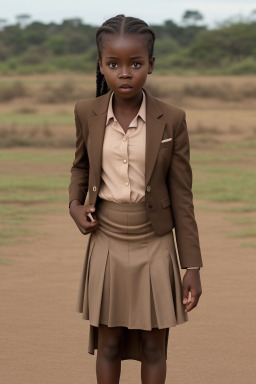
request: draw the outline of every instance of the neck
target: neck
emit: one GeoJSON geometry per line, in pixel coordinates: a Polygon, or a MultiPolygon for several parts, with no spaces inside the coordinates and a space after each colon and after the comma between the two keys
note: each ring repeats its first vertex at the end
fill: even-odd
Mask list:
{"type": "Polygon", "coordinates": [[[125,113],[126,111],[129,113],[135,111],[133,110],[137,110],[138,111],[140,107],[142,102],[143,96],[142,89],[134,98],[130,99],[122,99],[115,96],[115,93],[113,96],[113,108],[114,114],[116,109],[122,109],[125,113]]]}

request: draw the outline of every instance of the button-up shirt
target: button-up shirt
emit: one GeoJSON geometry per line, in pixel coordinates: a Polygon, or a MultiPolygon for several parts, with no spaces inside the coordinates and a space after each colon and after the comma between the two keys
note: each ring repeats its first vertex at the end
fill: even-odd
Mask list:
{"type": "Polygon", "coordinates": [[[102,159],[101,182],[99,196],[104,199],[119,203],[127,203],[140,202],[145,200],[145,154],[146,132],[146,98],[143,91],[143,96],[142,103],[138,112],[134,119],[132,120],[126,133],[117,120],[114,114],[112,105],[113,97],[113,92],[110,98],[107,115],[105,133],[103,145],[102,159]]]}

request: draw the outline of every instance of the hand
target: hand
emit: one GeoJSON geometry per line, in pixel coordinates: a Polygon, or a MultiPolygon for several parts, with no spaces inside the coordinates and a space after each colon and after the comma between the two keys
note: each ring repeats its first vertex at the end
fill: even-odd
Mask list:
{"type": "Polygon", "coordinates": [[[90,233],[96,231],[98,224],[98,222],[95,216],[94,214],[93,217],[96,220],[92,223],[87,215],[89,213],[95,212],[95,208],[87,205],[85,206],[81,204],[78,200],[73,200],[70,205],[70,214],[73,219],[78,227],[81,233],[85,235],[90,233]]]}
{"type": "Polygon", "coordinates": [[[189,269],[191,270],[187,270],[183,278],[183,304],[186,304],[185,311],[185,312],[189,312],[190,311],[195,307],[197,306],[200,297],[202,293],[202,289],[201,285],[200,276],[199,270],[195,269],[189,269]]]}

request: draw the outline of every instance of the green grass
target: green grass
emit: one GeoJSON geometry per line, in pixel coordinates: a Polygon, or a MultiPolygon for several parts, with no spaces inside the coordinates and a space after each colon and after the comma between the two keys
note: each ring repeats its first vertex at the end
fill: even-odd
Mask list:
{"type": "Polygon", "coordinates": [[[35,192],[46,191],[57,191],[66,189],[68,186],[68,175],[33,175],[20,174],[16,175],[2,175],[0,183],[0,192],[5,191],[8,193],[14,190],[18,191],[18,190],[35,192]]]}
{"type": "Polygon", "coordinates": [[[230,237],[235,238],[251,238],[256,237],[256,227],[252,228],[249,228],[243,231],[232,234],[230,237]]]}
{"type": "Polygon", "coordinates": [[[205,169],[203,173],[201,172],[199,176],[195,179],[193,189],[195,197],[200,199],[204,199],[216,202],[234,202],[256,204],[256,179],[254,170],[250,171],[241,170],[240,173],[230,169],[229,172],[222,170],[219,172],[213,169],[205,169]]]}
{"type": "Polygon", "coordinates": [[[230,216],[226,218],[227,220],[231,221],[235,224],[244,226],[245,225],[255,225],[256,227],[256,220],[252,219],[253,218],[243,217],[238,217],[240,218],[236,217],[237,218],[231,217],[230,216]]]}
{"type": "MultiPolygon", "coordinates": [[[[254,135],[243,140],[230,142],[226,142],[222,144],[222,148],[227,150],[242,149],[248,150],[252,149],[256,149],[256,134],[254,134],[254,135]]],[[[244,153],[246,157],[246,153],[244,151],[244,153]]],[[[255,156],[255,152],[254,150],[254,154],[255,156]]]]}
{"type": "Polygon", "coordinates": [[[9,265],[11,262],[9,260],[1,259],[0,260],[0,265],[9,265]]]}
{"type": "Polygon", "coordinates": [[[226,163],[230,164],[230,162],[238,162],[243,160],[244,156],[243,154],[230,154],[219,152],[221,153],[211,152],[204,152],[192,151],[191,158],[191,163],[196,164],[201,164],[199,165],[206,164],[226,164],[226,163]]]}
{"type": "Polygon", "coordinates": [[[71,165],[72,160],[73,162],[74,156],[74,151],[62,151],[64,150],[50,152],[46,149],[45,151],[41,150],[31,152],[27,152],[16,150],[10,150],[2,149],[0,152],[0,163],[9,162],[15,163],[18,162],[37,164],[62,164],[66,162],[71,165]]]}
{"type": "Polygon", "coordinates": [[[245,243],[242,243],[241,246],[247,248],[256,248],[256,242],[249,242],[245,243]]]}
{"type": "Polygon", "coordinates": [[[72,111],[68,111],[61,114],[38,114],[40,113],[32,114],[28,114],[13,112],[1,112],[0,115],[1,126],[7,126],[5,125],[14,126],[12,125],[19,126],[33,126],[38,127],[38,126],[42,127],[47,126],[74,126],[74,119],[72,111]]]}
{"type": "Polygon", "coordinates": [[[256,210],[256,205],[251,205],[245,204],[247,205],[237,206],[232,205],[234,206],[228,208],[224,208],[223,211],[229,213],[246,213],[255,212],[256,210]]]}
{"type": "Polygon", "coordinates": [[[21,173],[12,168],[12,174],[1,174],[0,183],[0,246],[9,246],[30,241],[34,238],[41,236],[36,230],[36,223],[39,215],[46,215],[52,212],[58,212],[65,209],[68,211],[68,187],[70,179],[69,171],[71,164],[71,158],[73,158],[73,151],[53,151],[49,153],[45,150],[40,149],[26,152],[11,150],[4,150],[0,152],[0,160],[1,168],[5,170],[5,165],[13,163],[13,165],[22,163],[22,168],[28,173],[21,173]],[[47,174],[48,165],[44,170],[44,164],[53,164],[51,171],[54,174],[47,174]],[[54,173],[54,164],[59,165],[54,173]],[[70,164],[65,173],[65,164],[70,164]],[[38,168],[38,163],[40,166],[39,173],[35,173],[38,168]],[[63,172],[59,171],[63,164],[63,172]]]}
{"type": "Polygon", "coordinates": [[[35,231],[32,231],[22,226],[18,225],[19,226],[15,225],[13,221],[10,226],[10,222],[6,228],[1,228],[0,233],[0,245],[11,245],[19,243],[23,243],[28,241],[28,237],[35,236],[35,231]]]}
{"type": "Polygon", "coordinates": [[[28,175],[17,175],[2,175],[0,182],[0,203],[20,203],[59,202],[65,202],[68,198],[69,175],[28,175]]]}
{"type": "MultiPolygon", "coordinates": [[[[227,219],[236,225],[244,226],[241,231],[235,233],[234,226],[231,227],[229,237],[235,238],[248,239],[256,237],[256,220],[245,215],[250,212],[256,212],[256,153],[254,147],[254,141],[245,140],[226,147],[220,146],[217,150],[209,152],[195,150],[191,160],[194,173],[193,193],[196,199],[220,203],[218,210],[229,213],[227,219]]],[[[255,242],[247,242],[240,245],[244,247],[255,247],[255,242]]]]}

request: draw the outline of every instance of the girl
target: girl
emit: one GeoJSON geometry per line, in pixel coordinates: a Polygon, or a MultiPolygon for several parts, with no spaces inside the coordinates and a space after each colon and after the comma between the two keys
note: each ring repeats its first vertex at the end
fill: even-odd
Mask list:
{"type": "Polygon", "coordinates": [[[90,323],[89,345],[88,352],[92,354],[97,348],[96,374],[98,384],[119,384],[121,360],[130,359],[141,361],[141,378],[143,384],[164,384],[166,375],[166,365],[169,328],[187,321],[187,313],[197,305],[201,292],[199,269],[202,265],[197,227],[194,215],[192,192],[192,176],[189,161],[189,144],[184,111],[154,98],[143,87],[149,74],[153,71],[155,60],[153,53],[155,35],[152,29],[141,19],[119,15],[108,20],[97,30],[96,37],[98,50],[97,83],[97,99],[79,100],[75,107],[76,137],[76,154],[71,170],[70,197],[70,213],[82,234],[90,234],[80,286],[77,308],[90,323]],[[180,264],[183,269],[187,268],[183,281],[183,293],[173,236],[173,227],[175,232],[180,264]],[[83,205],[88,194],[89,205],[83,205]]]}

